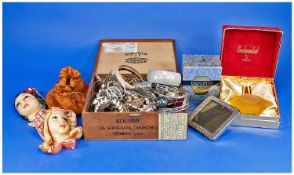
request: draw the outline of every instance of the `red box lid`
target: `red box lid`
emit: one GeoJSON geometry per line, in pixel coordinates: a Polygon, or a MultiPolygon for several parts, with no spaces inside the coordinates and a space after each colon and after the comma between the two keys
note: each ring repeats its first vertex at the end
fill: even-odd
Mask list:
{"type": "Polygon", "coordinates": [[[274,77],[281,43],[282,32],[279,28],[269,27],[238,26],[224,25],[223,28],[222,49],[221,51],[222,71],[222,75],[233,76],[260,77],[274,77]]]}

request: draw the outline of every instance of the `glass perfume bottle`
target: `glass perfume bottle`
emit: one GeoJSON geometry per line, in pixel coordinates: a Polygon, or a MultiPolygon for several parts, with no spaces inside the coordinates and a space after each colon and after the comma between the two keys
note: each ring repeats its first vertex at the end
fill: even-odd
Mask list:
{"type": "Polygon", "coordinates": [[[231,97],[229,101],[231,105],[239,109],[241,114],[245,115],[249,115],[260,116],[265,109],[273,105],[272,102],[269,101],[259,96],[255,95],[252,94],[252,86],[250,85],[243,85],[242,88],[242,95],[235,96],[231,97]]]}

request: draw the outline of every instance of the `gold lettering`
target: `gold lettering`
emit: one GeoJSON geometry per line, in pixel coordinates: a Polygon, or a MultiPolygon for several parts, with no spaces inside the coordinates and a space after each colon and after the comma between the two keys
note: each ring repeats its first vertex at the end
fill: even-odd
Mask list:
{"type": "Polygon", "coordinates": [[[254,46],[252,47],[247,47],[247,45],[243,46],[243,47],[240,45],[238,45],[237,49],[237,53],[252,54],[258,54],[259,52],[259,47],[254,46]]]}

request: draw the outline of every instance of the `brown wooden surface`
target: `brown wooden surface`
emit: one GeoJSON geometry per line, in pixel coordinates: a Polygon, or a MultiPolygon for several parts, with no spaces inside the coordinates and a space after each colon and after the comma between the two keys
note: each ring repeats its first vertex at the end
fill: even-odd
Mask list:
{"type": "Polygon", "coordinates": [[[107,74],[117,66],[120,65],[128,65],[138,70],[142,74],[147,74],[150,69],[161,69],[171,71],[177,71],[177,66],[176,57],[174,51],[174,45],[173,40],[150,40],[146,41],[142,40],[132,40],[126,41],[114,40],[112,41],[101,41],[101,47],[98,61],[97,65],[98,65],[94,71],[97,74],[107,74]],[[125,52],[106,52],[103,46],[104,43],[137,43],[137,51],[143,53],[149,54],[145,56],[127,56],[125,52]],[[125,62],[129,58],[131,59],[135,57],[141,59],[145,58],[148,60],[143,63],[135,63],[125,62]]]}
{"type": "Polygon", "coordinates": [[[146,113],[138,113],[139,116],[130,116],[135,113],[128,113],[102,112],[97,113],[85,113],[83,116],[84,139],[89,140],[96,140],[98,139],[105,140],[112,139],[110,140],[135,139],[158,139],[158,113],[154,112],[150,113],[144,112],[146,113]]]}

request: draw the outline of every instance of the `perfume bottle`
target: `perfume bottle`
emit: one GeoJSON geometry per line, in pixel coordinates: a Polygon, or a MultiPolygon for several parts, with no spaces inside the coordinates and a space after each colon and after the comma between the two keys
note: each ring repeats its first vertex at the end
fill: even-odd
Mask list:
{"type": "Polygon", "coordinates": [[[272,102],[269,101],[261,97],[256,95],[252,95],[252,86],[250,85],[246,85],[242,86],[242,95],[236,96],[231,97],[229,100],[230,104],[235,107],[239,109],[241,114],[245,115],[249,115],[260,116],[265,109],[273,105],[272,102]]]}

